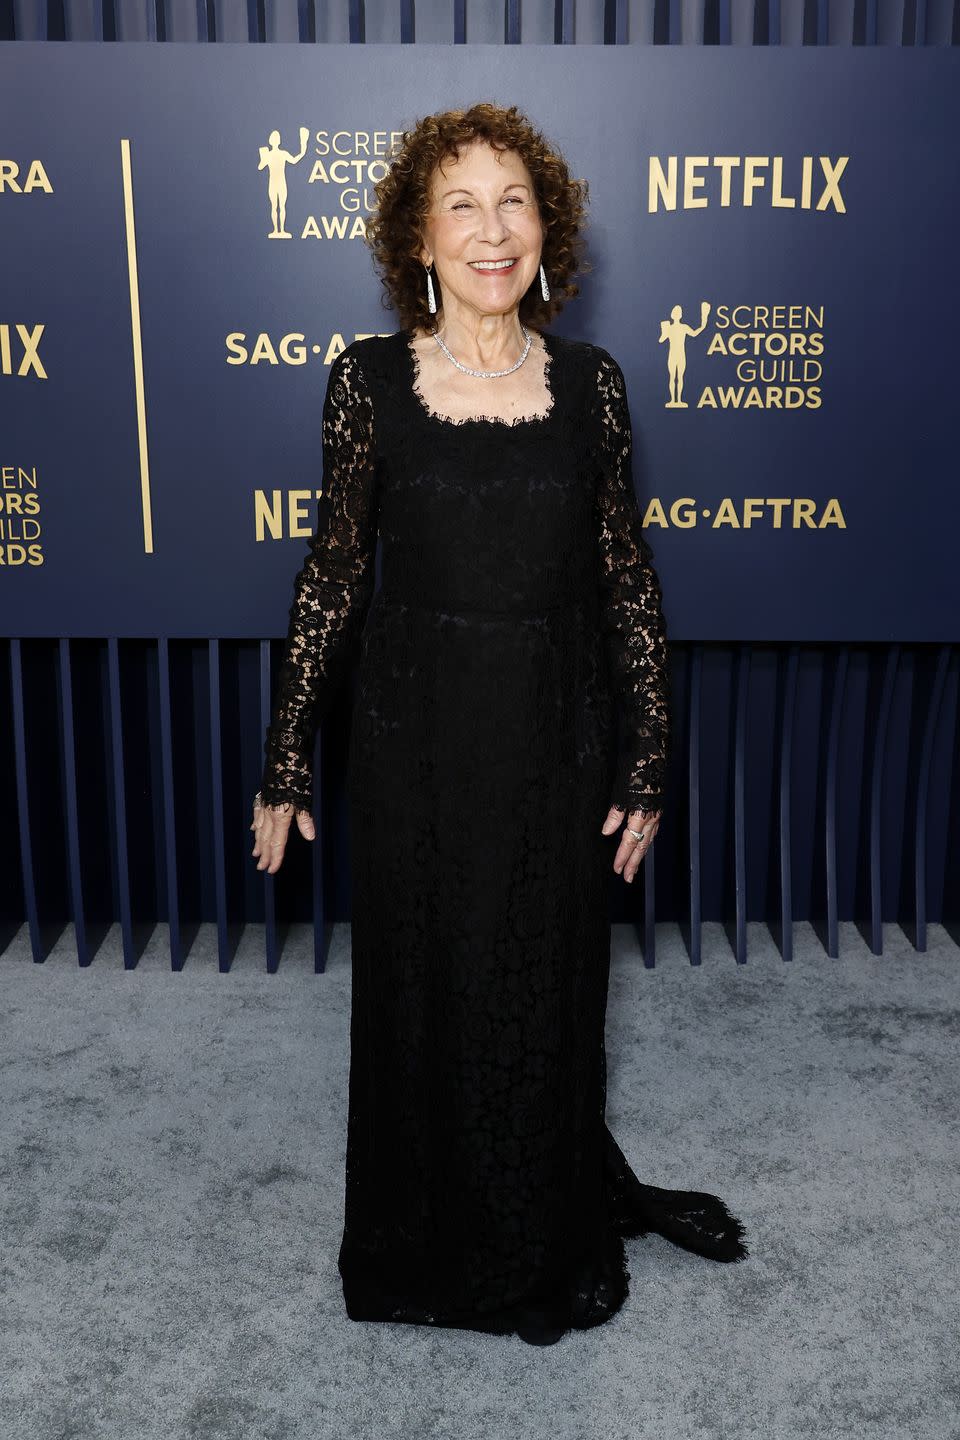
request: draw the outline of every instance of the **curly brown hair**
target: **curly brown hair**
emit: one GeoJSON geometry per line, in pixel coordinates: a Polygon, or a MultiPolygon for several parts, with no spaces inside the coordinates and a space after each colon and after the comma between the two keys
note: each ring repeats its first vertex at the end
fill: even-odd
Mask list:
{"type": "Polygon", "coordinates": [[[424,267],[418,255],[422,242],[422,225],[429,211],[432,178],[441,160],[458,158],[461,146],[483,139],[496,150],[517,152],[532,177],[540,215],[546,231],[541,257],[550,290],[550,301],[543,301],[539,279],[535,279],[519,303],[519,320],[536,326],[548,324],[568,300],[581,293],[575,278],[593,268],[583,257],[585,243],[583,234],[589,190],[587,180],[571,178],[567,163],[554,145],[514,106],[504,107],[484,102],[469,107],[432,114],[416,120],[412,130],[403,130],[385,159],[389,171],[375,185],[376,204],[367,219],[365,236],[383,285],[382,305],[398,312],[401,327],[435,333],[441,317],[428,311],[424,267]]]}

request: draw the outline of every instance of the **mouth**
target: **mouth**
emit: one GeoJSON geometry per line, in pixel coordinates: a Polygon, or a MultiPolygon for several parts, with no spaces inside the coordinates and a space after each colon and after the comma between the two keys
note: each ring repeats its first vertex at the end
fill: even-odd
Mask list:
{"type": "Polygon", "coordinates": [[[517,256],[509,259],[496,261],[476,261],[468,262],[469,266],[478,273],[487,274],[508,274],[520,264],[517,256]]]}

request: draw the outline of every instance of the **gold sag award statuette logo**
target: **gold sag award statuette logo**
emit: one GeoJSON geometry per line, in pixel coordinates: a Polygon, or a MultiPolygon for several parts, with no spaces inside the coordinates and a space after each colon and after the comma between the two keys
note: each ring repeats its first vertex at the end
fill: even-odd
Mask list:
{"type": "Polygon", "coordinates": [[[300,152],[296,156],[282,148],[280,132],[275,129],[269,134],[267,146],[259,146],[260,163],[257,170],[268,170],[268,195],[273,227],[267,239],[294,238],[285,228],[288,191],[286,176],[286,166],[299,164],[306,154],[309,131],[308,127],[301,127],[299,132],[300,142],[300,152]]]}
{"type": "Polygon", "coordinates": [[[670,397],[663,408],[688,408],[687,403],[682,400],[683,385],[686,366],[686,338],[701,334],[705,328],[710,309],[709,302],[703,301],[701,305],[701,319],[699,327],[695,329],[682,321],[682,308],[679,304],[672,307],[670,320],[661,320],[659,343],[669,342],[667,357],[669,391],[670,397]]]}

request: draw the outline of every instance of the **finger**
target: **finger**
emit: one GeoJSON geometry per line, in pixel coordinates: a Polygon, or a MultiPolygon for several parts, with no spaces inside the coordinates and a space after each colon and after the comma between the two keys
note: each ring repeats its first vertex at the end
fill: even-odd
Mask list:
{"type": "Polygon", "coordinates": [[[639,809],[630,813],[614,863],[615,873],[623,873],[625,880],[631,883],[649,846],[650,832],[656,828],[649,820],[646,811],[639,809]]]}
{"type": "Polygon", "coordinates": [[[258,825],[255,845],[253,853],[258,859],[257,869],[275,874],[282,860],[290,823],[292,816],[275,810],[271,807],[264,807],[262,823],[258,825]]]}
{"type": "Polygon", "coordinates": [[[602,826],[602,833],[606,835],[612,834],[618,827],[622,821],[626,812],[616,807],[611,807],[605,820],[602,826]]]}
{"type": "MultiPolygon", "coordinates": [[[[619,873],[626,861],[633,852],[637,843],[636,835],[629,832],[643,833],[645,822],[647,818],[646,812],[641,809],[630,811],[620,838],[620,845],[615,858],[614,867],[619,873]]],[[[620,812],[622,816],[626,812],[620,812]]]]}
{"type": "Polygon", "coordinates": [[[315,838],[316,833],[315,826],[312,815],[309,811],[298,811],[296,817],[299,830],[301,834],[306,840],[311,841],[315,838]]]}
{"type": "MultiPolygon", "coordinates": [[[[628,883],[632,883],[637,871],[651,849],[657,828],[656,822],[643,825],[643,840],[637,842],[627,859],[624,869],[624,878],[628,883]]],[[[635,825],[630,828],[637,828],[635,825]]]]}
{"type": "Polygon", "coordinates": [[[256,868],[272,875],[276,873],[283,861],[289,827],[288,824],[274,822],[270,826],[268,835],[266,825],[260,843],[261,854],[256,868]]]}

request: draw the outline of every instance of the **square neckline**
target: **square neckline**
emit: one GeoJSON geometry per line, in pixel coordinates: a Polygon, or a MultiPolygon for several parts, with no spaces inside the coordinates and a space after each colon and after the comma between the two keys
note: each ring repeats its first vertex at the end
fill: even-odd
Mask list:
{"type": "Polygon", "coordinates": [[[466,425],[492,425],[510,429],[521,426],[540,425],[549,421],[553,415],[556,407],[556,395],[553,384],[553,365],[555,353],[552,347],[553,336],[546,331],[533,331],[543,340],[545,354],[544,373],[543,377],[548,397],[547,409],[543,413],[526,416],[516,416],[511,419],[497,416],[479,415],[459,418],[443,415],[430,409],[424,396],[417,387],[420,376],[420,358],[412,344],[414,333],[411,328],[400,332],[408,365],[408,378],[412,395],[417,407],[427,420],[449,427],[458,427],[466,425]]]}

